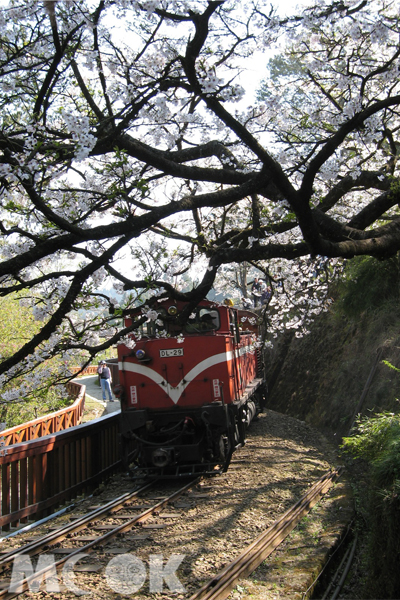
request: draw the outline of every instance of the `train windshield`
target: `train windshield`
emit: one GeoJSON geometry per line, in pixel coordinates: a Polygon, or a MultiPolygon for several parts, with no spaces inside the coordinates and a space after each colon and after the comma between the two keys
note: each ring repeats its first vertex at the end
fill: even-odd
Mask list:
{"type": "Polygon", "coordinates": [[[185,335],[186,333],[195,334],[211,332],[220,328],[220,318],[218,310],[201,307],[197,307],[189,317],[186,323],[182,324],[177,317],[173,317],[169,316],[164,308],[159,308],[155,314],[140,326],[140,335],[146,337],[163,337],[176,336],[181,334],[185,335]]]}
{"type": "Polygon", "coordinates": [[[202,307],[198,307],[190,316],[185,326],[185,331],[188,333],[200,333],[219,329],[220,325],[219,311],[202,307]]]}

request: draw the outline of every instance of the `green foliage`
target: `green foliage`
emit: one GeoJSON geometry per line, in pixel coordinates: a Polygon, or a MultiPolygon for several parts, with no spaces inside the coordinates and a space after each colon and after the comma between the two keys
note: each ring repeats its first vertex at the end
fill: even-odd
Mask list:
{"type": "Polygon", "coordinates": [[[36,333],[40,330],[40,325],[34,320],[31,310],[19,304],[19,298],[16,296],[9,296],[5,297],[0,297],[0,353],[2,357],[7,357],[12,355],[36,333]]]}
{"type": "Polygon", "coordinates": [[[13,427],[32,420],[50,413],[55,412],[70,405],[72,400],[68,397],[61,397],[58,389],[49,388],[45,391],[40,393],[37,398],[28,400],[25,402],[20,402],[10,403],[7,407],[6,415],[5,419],[7,424],[7,428],[13,427]]]}
{"type": "MultiPolygon", "coordinates": [[[[20,299],[16,294],[5,297],[0,297],[0,355],[5,358],[12,355],[35,335],[40,329],[41,323],[35,320],[30,309],[20,304],[20,299]]],[[[71,399],[61,393],[59,388],[52,388],[50,382],[35,392],[33,398],[26,397],[23,401],[5,402],[0,400],[0,422],[6,422],[7,428],[15,426],[60,409],[71,404],[71,399]]],[[[25,383],[25,377],[18,377],[1,389],[1,393],[12,388],[18,388],[25,383]]],[[[39,368],[47,369],[53,365],[55,370],[58,364],[56,359],[51,359],[44,362],[39,368]]]]}
{"type": "Polygon", "coordinates": [[[355,317],[366,311],[374,310],[390,299],[397,300],[399,296],[400,284],[400,274],[398,256],[382,261],[380,261],[372,257],[357,257],[347,263],[343,280],[338,284],[337,288],[340,298],[336,304],[337,309],[350,317],[355,317]]]}
{"type": "Polygon", "coordinates": [[[400,369],[391,364],[390,362],[386,360],[382,360],[382,363],[389,367],[391,369],[397,372],[400,372],[400,369]]]}
{"type": "Polygon", "coordinates": [[[359,422],[357,434],[348,438],[344,438],[343,449],[356,457],[366,459],[371,466],[371,485],[369,490],[367,520],[367,541],[366,570],[368,574],[365,586],[365,598],[400,598],[400,580],[398,568],[398,558],[400,551],[400,444],[400,415],[392,413],[381,413],[372,418],[366,418],[359,422]]]}
{"type": "MultiPolygon", "coordinates": [[[[299,79],[303,71],[302,64],[297,57],[291,56],[277,55],[270,59],[267,66],[267,77],[262,82],[256,96],[257,100],[261,101],[273,97],[276,90],[271,91],[268,86],[269,80],[273,81],[276,86],[280,86],[280,90],[282,95],[291,106],[301,107],[307,100],[307,96],[301,86],[293,85],[299,79]]],[[[309,115],[301,118],[300,126],[304,128],[311,125],[309,115]]]]}
{"type": "Polygon", "coordinates": [[[379,487],[389,489],[394,485],[397,486],[400,479],[400,415],[392,413],[384,412],[372,418],[365,418],[359,421],[356,434],[350,437],[344,438],[342,447],[344,451],[350,453],[355,457],[367,460],[372,465],[372,476],[374,481],[379,487]]]}

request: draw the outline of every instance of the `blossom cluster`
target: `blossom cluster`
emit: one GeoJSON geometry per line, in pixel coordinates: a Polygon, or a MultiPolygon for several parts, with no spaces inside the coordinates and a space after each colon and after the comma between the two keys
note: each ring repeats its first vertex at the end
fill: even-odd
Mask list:
{"type": "Polygon", "coordinates": [[[96,143],[97,139],[90,130],[89,117],[67,112],[64,108],[61,113],[68,130],[69,131],[76,146],[75,157],[77,161],[82,161],[87,158],[94,147],[96,143]]]}
{"type": "MultiPolygon", "coordinates": [[[[309,253],[304,240],[304,213],[316,239],[323,237],[336,249],[346,240],[358,241],[345,227],[365,218],[357,234],[368,241],[369,229],[391,226],[398,218],[398,97],[400,90],[398,46],[400,27],[397,3],[348,0],[346,4],[321,2],[282,19],[266,0],[255,3],[211,3],[206,0],[115,0],[54,3],[55,29],[45,9],[16,0],[0,7],[0,119],[1,135],[0,186],[2,294],[18,293],[22,302],[30,305],[36,321],[54,329],[47,342],[40,341],[22,362],[8,370],[3,383],[23,373],[27,378],[21,392],[5,391],[10,402],[32,389],[29,373],[69,348],[93,356],[106,339],[114,339],[117,330],[107,309],[137,306],[158,281],[188,292],[224,269],[217,261],[248,260],[270,276],[274,294],[270,303],[269,327],[276,332],[288,327],[301,336],[314,316],[329,305],[328,280],[340,265],[323,257],[285,261],[282,257],[309,253]],[[382,209],[374,223],[365,220],[366,207],[377,205],[383,196],[382,209]],[[256,72],[267,74],[257,88],[256,72]],[[317,215],[326,225],[317,229],[317,215]],[[119,250],[110,258],[112,244],[119,250]],[[203,256],[213,259],[206,265],[203,256]]],[[[156,312],[146,308],[144,314],[159,325],[156,312]]]]}

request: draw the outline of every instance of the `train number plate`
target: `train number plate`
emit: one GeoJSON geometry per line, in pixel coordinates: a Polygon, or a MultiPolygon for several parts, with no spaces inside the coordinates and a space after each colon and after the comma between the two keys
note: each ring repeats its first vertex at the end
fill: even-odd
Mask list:
{"type": "Polygon", "coordinates": [[[174,349],[161,349],[160,352],[160,357],[163,358],[168,357],[183,356],[184,352],[183,348],[176,348],[174,349]]]}

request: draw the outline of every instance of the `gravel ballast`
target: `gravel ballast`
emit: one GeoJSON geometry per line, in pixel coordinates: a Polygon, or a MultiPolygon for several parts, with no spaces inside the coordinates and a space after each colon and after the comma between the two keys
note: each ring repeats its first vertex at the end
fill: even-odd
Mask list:
{"type": "MultiPolygon", "coordinates": [[[[338,466],[338,458],[332,445],[317,431],[299,420],[267,410],[249,427],[246,445],[234,453],[227,474],[205,479],[149,522],[99,548],[76,565],[73,584],[88,593],[85,597],[120,599],[126,597],[143,598],[186,599],[234,558],[300,498],[329,468],[338,466]],[[168,560],[176,579],[158,581],[154,574],[161,554],[165,570],[168,560]],[[142,577],[144,581],[139,590],[140,576],[132,572],[132,557],[143,565],[142,577]],[[178,580],[185,589],[171,591],[167,584],[174,585],[178,580]],[[152,572],[153,590],[149,590],[149,576],[152,572]],[[111,577],[112,567],[117,570],[116,580],[111,577]],[[171,565],[179,565],[175,573],[171,565]],[[134,585],[135,576],[139,584],[134,585]]],[[[351,518],[352,502],[346,478],[342,477],[281,545],[253,574],[239,583],[230,595],[232,599],[253,598],[270,600],[310,598],[313,583],[325,563],[331,548],[337,544],[351,518]]],[[[126,491],[130,487],[125,475],[119,475],[111,480],[95,498],[99,504],[126,491]]],[[[76,598],[74,593],[62,584],[58,592],[50,596],[61,600],[76,598]]],[[[20,598],[49,598],[50,594],[41,591],[36,593],[24,593],[20,598]]],[[[9,540],[9,547],[18,542],[9,540]]]]}

